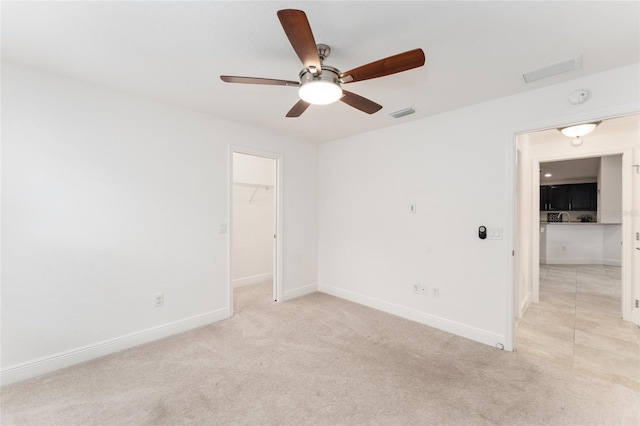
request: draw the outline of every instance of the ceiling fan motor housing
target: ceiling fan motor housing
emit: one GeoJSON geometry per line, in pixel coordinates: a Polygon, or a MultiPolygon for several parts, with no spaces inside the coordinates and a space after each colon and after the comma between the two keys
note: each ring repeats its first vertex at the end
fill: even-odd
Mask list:
{"type": "Polygon", "coordinates": [[[310,103],[318,105],[330,104],[338,100],[342,97],[342,90],[340,86],[340,71],[333,67],[322,64],[322,74],[314,74],[306,68],[299,73],[301,86],[300,85],[299,94],[302,99],[310,103]]]}

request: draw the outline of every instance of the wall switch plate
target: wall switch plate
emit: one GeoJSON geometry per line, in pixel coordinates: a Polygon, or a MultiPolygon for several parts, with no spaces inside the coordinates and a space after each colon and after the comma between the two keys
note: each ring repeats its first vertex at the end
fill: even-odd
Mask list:
{"type": "Polygon", "coordinates": [[[164,305],[164,294],[162,293],[158,294],[157,293],[154,297],[154,306],[156,307],[160,307],[164,305]]]}
{"type": "Polygon", "coordinates": [[[219,234],[223,234],[227,232],[227,224],[225,223],[220,223],[219,226],[219,234]]]}
{"type": "Polygon", "coordinates": [[[503,228],[499,227],[487,227],[487,239],[492,240],[502,240],[503,238],[503,228]]]}
{"type": "Polygon", "coordinates": [[[420,285],[418,284],[413,284],[412,287],[412,292],[416,294],[419,294],[420,290],[420,285]]]}
{"type": "Polygon", "coordinates": [[[410,203],[409,207],[410,207],[409,213],[412,214],[416,214],[417,208],[416,203],[410,203]]]}

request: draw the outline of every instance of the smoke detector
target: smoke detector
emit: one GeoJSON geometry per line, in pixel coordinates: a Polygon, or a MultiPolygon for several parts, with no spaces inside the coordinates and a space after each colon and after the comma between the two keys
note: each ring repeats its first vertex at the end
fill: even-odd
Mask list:
{"type": "Polygon", "coordinates": [[[568,101],[571,105],[579,105],[584,103],[590,99],[591,94],[589,90],[585,89],[581,89],[573,91],[569,94],[568,101]]]}

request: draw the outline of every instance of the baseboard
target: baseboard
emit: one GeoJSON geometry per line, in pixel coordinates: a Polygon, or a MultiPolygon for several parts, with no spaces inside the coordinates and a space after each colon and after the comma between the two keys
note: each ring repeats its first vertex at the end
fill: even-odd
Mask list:
{"type": "Polygon", "coordinates": [[[608,266],[621,266],[621,260],[615,259],[603,259],[602,264],[608,266]]]}
{"type": "Polygon", "coordinates": [[[273,272],[268,272],[270,273],[265,273],[252,276],[235,279],[233,280],[233,284],[234,288],[255,284],[269,280],[273,280],[273,272]]]}
{"type": "Polygon", "coordinates": [[[24,380],[106,355],[193,329],[210,324],[229,317],[229,308],[224,308],[217,310],[130,334],[105,341],[23,363],[3,369],[0,373],[0,382],[2,386],[24,380]]]}
{"type": "Polygon", "coordinates": [[[588,265],[594,264],[592,265],[602,264],[602,259],[584,258],[546,258],[546,264],[551,265],[563,264],[570,265],[579,265],[583,264],[588,265]]]}
{"type": "Polygon", "coordinates": [[[483,330],[420,311],[384,301],[357,293],[320,283],[318,286],[318,291],[375,309],[382,311],[410,320],[478,342],[494,347],[498,344],[504,345],[505,340],[504,336],[483,330]]]}
{"type": "Polygon", "coordinates": [[[289,300],[309,294],[313,293],[318,291],[318,284],[311,284],[306,286],[295,288],[297,289],[288,290],[283,293],[283,301],[289,300]]]}

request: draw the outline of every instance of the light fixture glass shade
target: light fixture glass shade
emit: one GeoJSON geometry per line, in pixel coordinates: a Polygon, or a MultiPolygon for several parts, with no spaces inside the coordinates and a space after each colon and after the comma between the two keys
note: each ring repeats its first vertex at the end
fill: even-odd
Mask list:
{"type": "Polygon", "coordinates": [[[572,126],[560,129],[562,134],[568,137],[575,138],[584,136],[592,132],[601,122],[596,123],[589,123],[572,126]]]}
{"type": "Polygon", "coordinates": [[[342,90],[339,85],[330,81],[322,80],[312,80],[304,83],[299,89],[299,95],[301,99],[311,104],[320,105],[325,105],[338,101],[342,96],[342,90]]]}

